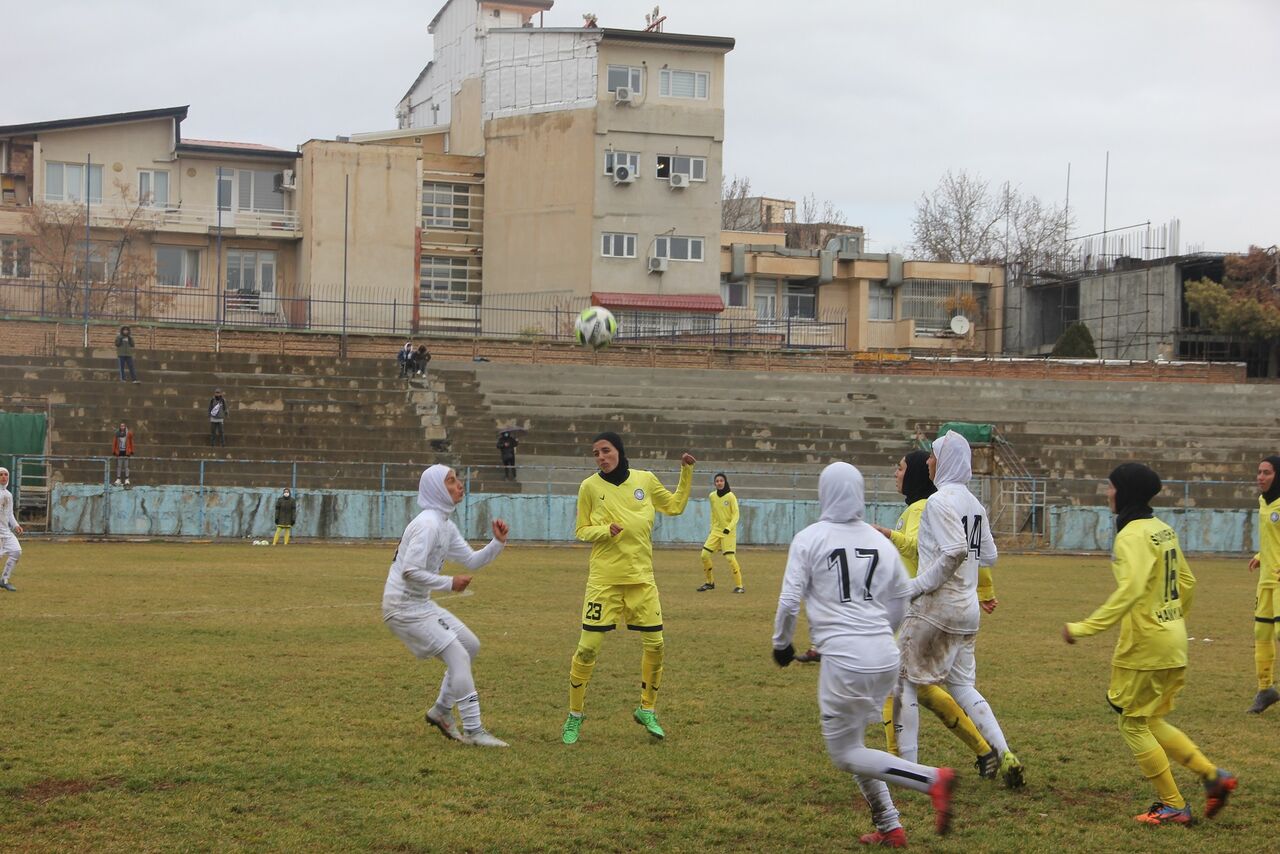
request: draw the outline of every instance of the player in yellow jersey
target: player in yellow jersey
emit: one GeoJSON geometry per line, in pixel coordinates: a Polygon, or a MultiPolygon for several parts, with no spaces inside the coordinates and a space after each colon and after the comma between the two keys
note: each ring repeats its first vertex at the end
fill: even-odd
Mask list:
{"type": "Polygon", "coordinates": [[[1139,822],[1150,825],[1191,824],[1191,812],[1170,771],[1170,757],[1202,778],[1206,793],[1205,817],[1217,815],[1237,786],[1237,777],[1215,766],[1184,733],[1165,721],[1185,683],[1187,660],[1186,614],[1190,608],[1195,580],[1183,556],[1175,531],[1154,516],[1149,502],[1162,489],[1158,475],[1144,464],[1125,463],[1109,474],[1108,501],[1117,516],[1112,566],[1118,589],[1086,620],[1066,624],[1062,633],[1067,644],[1101,632],[1120,622],[1120,634],[1113,656],[1107,701],[1120,716],[1120,731],[1145,776],[1152,782],[1159,798],[1147,812],[1134,817],[1139,822]]]}
{"type": "Polygon", "coordinates": [[[706,582],[696,589],[699,593],[715,589],[712,563],[712,557],[716,551],[721,551],[730,565],[735,585],[733,592],[739,594],[745,593],[741,569],[736,557],[736,531],[740,516],[738,502],[724,473],[717,473],[714,478],[715,489],[708,497],[711,509],[710,532],[702,548],[701,559],[706,582]]]}
{"type": "Polygon", "coordinates": [[[1259,501],[1258,530],[1260,550],[1249,563],[1249,571],[1259,571],[1254,619],[1255,639],[1255,663],[1258,691],[1248,713],[1261,714],[1280,699],[1280,694],[1274,684],[1274,666],[1276,658],[1276,643],[1280,638],[1280,479],[1276,476],[1280,468],[1280,456],[1270,456],[1259,462],[1256,479],[1260,494],[1259,501]]]}
{"type": "MultiPolygon", "coordinates": [[[[879,526],[873,526],[891,541],[901,556],[910,577],[914,578],[918,570],[918,536],[920,522],[928,497],[937,491],[928,471],[928,451],[913,451],[900,459],[895,470],[896,486],[908,504],[892,530],[879,526]]],[[[1000,755],[980,733],[974,723],[942,685],[932,685],[918,690],[918,701],[935,714],[939,720],[975,753],[977,770],[982,777],[995,779],[1000,765],[1000,755]]],[[[997,603],[994,596],[990,567],[979,566],[978,604],[989,614],[997,603]]],[[[883,714],[887,748],[890,753],[898,754],[894,709],[895,697],[891,695],[884,706],[883,714]]]]}
{"type": "Polygon", "coordinates": [[[673,494],[651,472],[630,468],[620,436],[608,431],[593,438],[592,453],[600,471],[581,483],[578,496],[576,538],[593,544],[582,614],[582,631],[570,668],[569,714],[562,728],[562,742],[572,745],[578,741],[583,715],[586,687],[595,665],[603,635],[620,624],[642,634],[641,701],[632,718],[658,740],[665,737],[654,710],[663,668],[662,613],[653,571],[651,536],[656,512],[680,516],[689,501],[695,458],[684,452],[677,491],[673,494]]]}

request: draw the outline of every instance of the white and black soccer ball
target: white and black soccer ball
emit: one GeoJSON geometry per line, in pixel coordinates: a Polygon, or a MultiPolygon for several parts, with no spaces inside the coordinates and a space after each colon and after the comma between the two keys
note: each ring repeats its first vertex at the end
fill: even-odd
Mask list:
{"type": "Polygon", "coordinates": [[[618,331],[618,323],[615,317],[608,309],[598,306],[593,306],[582,311],[575,322],[575,337],[578,345],[597,349],[607,346],[612,340],[618,331]]]}

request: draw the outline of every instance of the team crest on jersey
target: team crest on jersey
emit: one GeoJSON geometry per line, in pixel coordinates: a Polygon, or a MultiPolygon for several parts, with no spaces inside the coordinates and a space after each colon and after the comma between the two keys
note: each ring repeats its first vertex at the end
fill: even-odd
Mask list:
{"type": "Polygon", "coordinates": [[[1280,512],[1274,511],[1270,515],[1270,521],[1273,523],[1280,522],[1280,512]]]}
{"type": "Polygon", "coordinates": [[[643,501],[645,497],[644,489],[637,488],[634,492],[634,496],[637,501],[643,501]]]}

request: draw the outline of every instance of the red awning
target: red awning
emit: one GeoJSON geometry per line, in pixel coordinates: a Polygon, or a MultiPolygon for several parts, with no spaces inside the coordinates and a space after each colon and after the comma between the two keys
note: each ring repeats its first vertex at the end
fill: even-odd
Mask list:
{"type": "Polygon", "coordinates": [[[593,292],[591,296],[592,305],[600,305],[610,309],[676,312],[699,312],[718,313],[725,309],[720,295],[639,294],[635,293],[603,292],[593,292]]]}

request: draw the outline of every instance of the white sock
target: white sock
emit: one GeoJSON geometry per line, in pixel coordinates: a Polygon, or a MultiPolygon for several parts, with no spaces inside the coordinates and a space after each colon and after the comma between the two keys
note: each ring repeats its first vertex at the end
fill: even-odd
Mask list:
{"type": "Polygon", "coordinates": [[[900,686],[900,699],[897,718],[895,722],[898,744],[898,753],[901,758],[909,762],[916,762],[918,758],[919,711],[916,686],[903,679],[900,686]]]}
{"type": "Polygon", "coordinates": [[[464,730],[470,734],[483,729],[481,718],[478,692],[473,692],[459,700],[457,704],[460,715],[462,719],[464,730]]]}
{"type": "Polygon", "coordinates": [[[955,700],[970,717],[981,734],[1000,755],[1008,751],[1009,747],[995,716],[987,701],[972,685],[948,685],[949,690],[955,700]]]}

